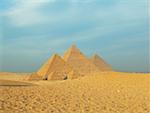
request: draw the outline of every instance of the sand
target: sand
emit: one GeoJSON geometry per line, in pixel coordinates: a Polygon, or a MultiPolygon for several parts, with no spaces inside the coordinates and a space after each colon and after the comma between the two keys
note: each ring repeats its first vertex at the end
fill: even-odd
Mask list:
{"type": "MultiPolygon", "coordinates": [[[[18,84],[18,81],[5,81],[5,83],[10,85],[3,86],[2,80],[4,82],[0,77],[0,84],[1,82],[0,89],[0,113],[150,113],[150,74],[144,74],[113,72],[109,72],[107,73],[103,73],[84,77],[72,80],[54,81],[46,81],[32,82],[32,84],[24,86],[18,86],[20,85],[15,86],[11,84],[18,84]]],[[[27,81],[24,83],[28,84],[27,81]]]]}
{"type": "Polygon", "coordinates": [[[28,76],[32,73],[14,73],[4,72],[0,72],[0,79],[3,80],[23,80],[28,78],[28,76]]]}

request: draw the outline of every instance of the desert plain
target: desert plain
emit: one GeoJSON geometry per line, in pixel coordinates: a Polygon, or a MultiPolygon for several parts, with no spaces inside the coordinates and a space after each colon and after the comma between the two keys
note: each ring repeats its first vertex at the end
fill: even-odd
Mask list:
{"type": "Polygon", "coordinates": [[[150,113],[150,74],[134,73],[112,72],[103,72],[98,74],[94,74],[90,76],[80,77],[76,79],[70,80],[44,81],[27,81],[26,78],[30,75],[26,74],[2,73],[0,75],[0,113],[150,113]]]}

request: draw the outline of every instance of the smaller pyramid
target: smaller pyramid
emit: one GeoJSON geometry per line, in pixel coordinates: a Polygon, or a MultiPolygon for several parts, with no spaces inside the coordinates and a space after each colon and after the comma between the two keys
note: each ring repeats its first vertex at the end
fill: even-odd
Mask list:
{"type": "Polygon", "coordinates": [[[95,66],[99,68],[100,71],[112,71],[112,70],[111,66],[104,61],[99,55],[96,54],[90,59],[93,64],[95,64],[95,66]]]}
{"type": "Polygon", "coordinates": [[[69,72],[73,71],[72,70],[66,63],[58,54],[54,54],[42,67],[38,70],[37,74],[40,76],[42,76],[43,79],[48,80],[61,80],[70,78],[69,76],[69,72]]]}
{"type": "Polygon", "coordinates": [[[43,64],[41,68],[37,71],[37,74],[40,76],[46,75],[48,71],[54,60],[57,60],[55,59],[59,56],[56,54],[55,54],[50,58],[49,58],[47,62],[43,64]]]}
{"type": "Polygon", "coordinates": [[[30,80],[42,80],[42,76],[40,76],[35,72],[31,74],[27,79],[30,80]]]}

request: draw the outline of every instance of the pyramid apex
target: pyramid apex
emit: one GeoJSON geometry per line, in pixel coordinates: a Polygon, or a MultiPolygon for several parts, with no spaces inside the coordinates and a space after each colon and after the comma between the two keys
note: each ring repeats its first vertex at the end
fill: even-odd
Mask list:
{"type": "Polygon", "coordinates": [[[74,43],[71,47],[71,49],[77,49],[76,43],[75,45],[74,43]]]}
{"type": "Polygon", "coordinates": [[[69,52],[75,52],[80,53],[80,49],[74,44],[70,47],[69,52]]]}
{"type": "Polygon", "coordinates": [[[94,54],[92,58],[99,58],[101,57],[97,54],[94,54]]]}
{"type": "Polygon", "coordinates": [[[94,56],[100,56],[98,54],[94,54],[94,56]]]}
{"type": "Polygon", "coordinates": [[[58,57],[59,56],[56,52],[55,54],[54,52],[53,57],[58,57]]]}
{"type": "Polygon", "coordinates": [[[90,60],[100,69],[98,70],[104,71],[108,71],[112,70],[111,66],[105,62],[105,60],[97,54],[94,54],[92,58],[90,60]]]}
{"type": "Polygon", "coordinates": [[[103,59],[104,58],[97,54],[94,54],[92,58],[91,56],[91,59],[96,60],[102,60],[104,62],[106,61],[103,59]]]}
{"type": "Polygon", "coordinates": [[[67,58],[74,57],[84,57],[84,56],[80,50],[81,49],[77,48],[78,47],[74,44],[65,52],[64,56],[64,60],[67,61],[69,59],[67,58]]]}
{"type": "Polygon", "coordinates": [[[52,55],[51,60],[54,60],[56,58],[61,58],[59,54],[56,53],[52,55]]]}

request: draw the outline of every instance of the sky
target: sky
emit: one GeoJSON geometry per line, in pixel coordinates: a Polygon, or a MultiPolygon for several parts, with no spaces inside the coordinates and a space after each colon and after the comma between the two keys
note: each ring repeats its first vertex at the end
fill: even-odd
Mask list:
{"type": "Polygon", "coordinates": [[[0,71],[15,72],[33,72],[39,69],[41,66],[52,54],[57,53],[63,56],[64,52],[73,44],[76,44],[85,55],[89,57],[96,53],[100,55],[104,59],[112,66],[114,70],[118,71],[137,72],[150,72],[150,61],[149,44],[150,40],[149,33],[149,10],[148,6],[149,4],[148,0],[0,0],[0,71]]]}

